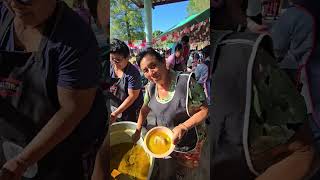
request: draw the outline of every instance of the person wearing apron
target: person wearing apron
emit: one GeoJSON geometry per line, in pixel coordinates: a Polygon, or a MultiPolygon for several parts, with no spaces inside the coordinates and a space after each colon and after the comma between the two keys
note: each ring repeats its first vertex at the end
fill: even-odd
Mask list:
{"type": "Polygon", "coordinates": [[[136,121],[137,113],[141,106],[143,101],[143,97],[141,89],[142,87],[142,82],[139,70],[134,67],[129,61],[130,54],[128,46],[122,41],[117,39],[113,39],[110,44],[110,58],[111,62],[110,71],[110,75],[112,79],[112,85],[110,88],[111,97],[110,101],[111,109],[110,122],[112,123],[116,121],[116,119],[121,118],[122,121],[136,121]]]}
{"type": "Polygon", "coordinates": [[[183,47],[181,43],[179,43],[175,46],[175,50],[174,53],[169,56],[166,61],[167,70],[168,69],[173,69],[175,71],[186,71],[186,66],[183,55],[183,47]]]}
{"type": "Polygon", "coordinates": [[[32,0],[27,1],[7,0],[0,3],[0,134],[0,180],[8,180],[64,180],[75,179],[80,180],[89,179],[91,167],[95,156],[95,146],[99,146],[105,134],[107,123],[107,113],[102,92],[97,88],[100,76],[97,42],[91,29],[64,2],[53,0],[32,0]]]}
{"type": "Polygon", "coordinates": [[[145,76],[150,82],[146,89],[145,100],[139,115],[136,132],[133,136],[133,141],[136,142],[140,137],[142,125],[151,110],[154,115],[155,122],[154,124],[148,123],[148,129],[155,126],[164,126],[173,130],[173,140],[176,145],[175,150],[171,155],[173,158],[168,160],[166,159],[160,160],[160,170],[159,179],[176,179],[176,174],[175,169],[179,170],[187,168],[189,171],[198,166],[200,157],[201,148],[205,138],[204,121],[208,115],[208,110],[203,89],[196,82],[191,76],[192,74],[177,72],[167,69],[164,61],[160,54],[151,48],[149,48],[145,51],[141,52],[138,56],[137,61],[145,76]]]}

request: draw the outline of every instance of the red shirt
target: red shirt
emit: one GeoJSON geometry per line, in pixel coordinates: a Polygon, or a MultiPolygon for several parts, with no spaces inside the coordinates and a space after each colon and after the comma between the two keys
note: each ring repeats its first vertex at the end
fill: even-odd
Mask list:
{"type": "Polygon", "coordinates": [[[183,48],[183,54],[182,54],[184,58],[188,58],[189,56],[190,49],[189,45],[184,45],[183,48]]]}

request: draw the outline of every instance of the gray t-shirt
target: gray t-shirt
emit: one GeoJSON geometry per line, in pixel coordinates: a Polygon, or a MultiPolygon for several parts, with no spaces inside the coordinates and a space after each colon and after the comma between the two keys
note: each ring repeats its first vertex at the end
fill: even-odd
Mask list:
{"type": "Polygon", "coordinates": [[[284,69],[297,69],[299,65],[305,61],[312,49],[312,45],[313,41],[312,36],[313,24],[313,20],[311,16],[301,9],[294,6],[290,6],[280,17],[278,21],[274,24],[271,32],[272,36],[275,53],[276,57],[281,60],[280,67],[284,69]]]}

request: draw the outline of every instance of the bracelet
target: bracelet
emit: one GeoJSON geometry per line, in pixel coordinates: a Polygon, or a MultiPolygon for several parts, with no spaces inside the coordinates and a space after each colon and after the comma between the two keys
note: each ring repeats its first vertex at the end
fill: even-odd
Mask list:
{"type": "Polygon", "coordinates": [[[187,126],[182,123],[178,124],[184,127],[182,128],[186,131],[188,131],[188,130],[187,126]]]}

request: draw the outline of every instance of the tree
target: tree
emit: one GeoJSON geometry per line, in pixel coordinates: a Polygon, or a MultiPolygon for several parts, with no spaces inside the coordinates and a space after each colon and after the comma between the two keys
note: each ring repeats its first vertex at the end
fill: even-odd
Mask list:
{"type": "Polygon", "coordinates": [[[199,13],[209,8],[210,8],[210,0],[189,0],[189,3],[187,7],[187,11],[189,15],[189,16],[191,15],[195,15],[193,14],[199,13]]]}
{"type": "Polygon", "coordinates": [[[155,38],[162,34],[163,32],[159,30],[157,30],[152,33],[153,38],[155,38]]]}
{"type": "Polygon", "coordinates": [[[117,38],[122,40],[126,40],[130,41],[135,40],[140,40],[145,38],[144,28],[144,24],[142,16],[142,9],[140,9],[130,1],[128,0],[110,0],[110,34],[111,38],[117,38]]]}

